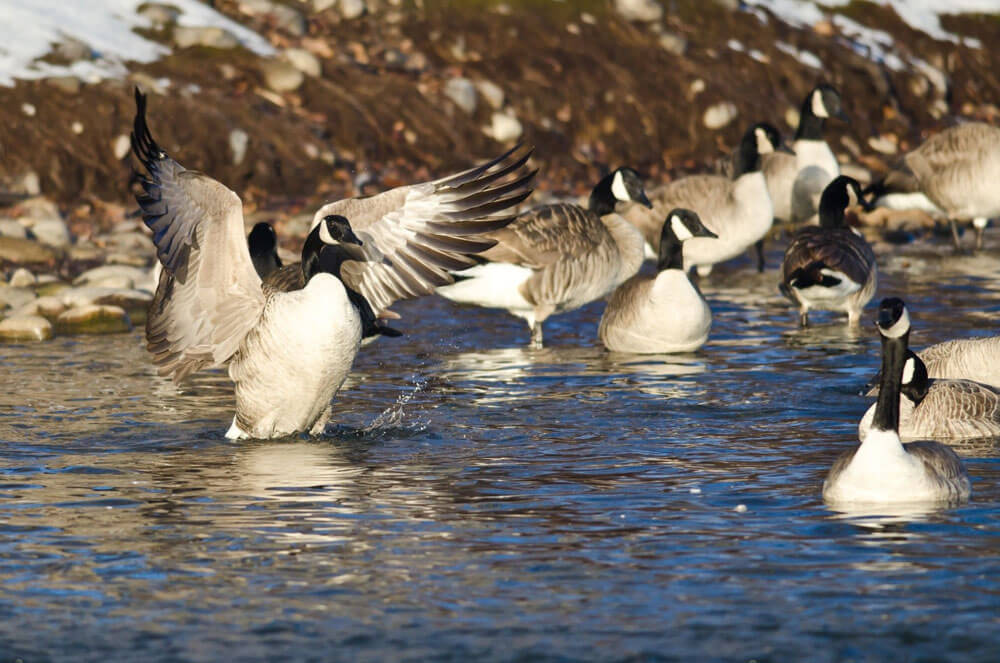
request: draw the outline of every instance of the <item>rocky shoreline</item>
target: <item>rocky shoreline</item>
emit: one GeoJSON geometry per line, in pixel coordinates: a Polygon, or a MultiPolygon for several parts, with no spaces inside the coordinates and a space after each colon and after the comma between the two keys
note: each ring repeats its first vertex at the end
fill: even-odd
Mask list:
{"type": "MultiPolygon", "coordinates": [[[[456,3],[388,0],[218,0],[213,7],[266,38],[275,54],[258,56],[221,28],[181,26],[170,4],[146,3],[140,8],[151,26],[142,35],[173,48],[172,54],[148,64],[130,63],[127,75],[97,82],[61,75],[0,88],[0,331],[0,340],[46,339],[55,334],[125,331],[142,322],[153,290],[153,244],[135,214],[133,171],[127,145],[136,84],[151,93],[151,121],[165,149],[191,168],[206,171],[239,193],[245,202],[248,227],[260,219],[272,221],[288,249],[304,236],[313,202],[366,193],[432,177],[494,155],[520,139],[536,145],[537,198],[584,195],[605,168],[633,164],[655,184],[685,173],[718,169],[747,123],[765,118],[790,134],[802,96],[819,79],[839,87],[852,124],[829,126],[829,140],[849,173],[865,181],[930,133],[963,118],[998,122],[1000,89],[994,50],[931,37],[910,27],[888,7],[857,1],[809,26],[787,25],[768,11],[726,1],[670,3],[670,12],[653,0],[456,3]],[[884,33],[891,42],[881,54],[863,51],[844,16],[884,33]]],[[[957,16],[944,19],[945,28],[987,45],[1000,39],[1000,22],[994,17],[957,16]]],[[[74,62],[97,57],[93,50],[70,41],[53,50],[53,62],[74,62]]],[[[861,220],[892,230],[922,227],[928,219],[882,215],[861,220]]]]}

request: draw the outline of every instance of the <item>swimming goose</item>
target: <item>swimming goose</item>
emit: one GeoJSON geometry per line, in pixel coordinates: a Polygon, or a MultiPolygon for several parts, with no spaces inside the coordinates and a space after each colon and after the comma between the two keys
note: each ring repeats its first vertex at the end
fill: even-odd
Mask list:
{"type": "Polygon", "coordinates": [[[817,203],[824,189],[839,173],[839,165],[831,149],[823,137],[825,120],[832,117],[848,122],[839,92],[833,86],[822,84],[812,89],[802,103],[798,127],[791,147],[795,155],[775,151],[762,157],[762,168],[774,209],[774,217],[783,222],[802,223],[815,215],[818,209],[817,203]]]}
{"type": "Polygon", "coordinates": [[[871,187],[874,192],[885,193],[891,191],[912,192],[917,187],[949,220],[956,249],[960,246],[956,221],[971,221],[976,233],[976,250],[982,247],[983,232],[990,218],[1000,215],[1000,188],[996,184],[1000,177],[1000,129],[987,124],[974,122],[951,127],[931,137],[904,157],[900,165],[871,187]]]}
{"type": "Polygon", "coordinates": [[[877,267],[874,252],[864,238],[852,230],[845,222],[845,209],[859,201],[861,194],[860,186],[856,180],[845,176],[838,176],[825,188],[820,204],[820,226],[805,226],[798,231],[787,248],[783,259],[781,291],[800,307],[800,325],[808,326],[808,311],[814,309],[848,312],[848,324],[857,324],[863,307],[872,299],[877,285],[877,267]]]}
{"type": "MultiPolygon", "coordinates": [[[[952,439],[1000,436],[1000,391],[984,384],[964,379],[929,379],[927,369],[922,360],[908,349],[903,371],[900,405],[899,435],[904,438],[952,439]]],[[[863,441],[869,432],[874,412],[874,406],[867,411],[859,424],[859,435],[863,441]]]]}
{"type": "Polygon", "coordinates": [[[260,278],[263,279],[273,272],[281,268],[282,263],[277,253],[277,240],[275,232],[270,224],[266,222],[257,222],[248,236],[248,248],[255,270],[260,278]]]}
{"type": "Polygon", "coordinates": [[[149,174],[143,183],[146,194],[136,196],[163,267],[146,326],[147,346],[160,373],[179,381],[196,370],[212,365],[228,364],[229,376],[235,383],[236,411],[227,438],[271,438],[302,432],[321,433],[330,415],[330,402],[345,380],[369,322],[397,299],[429,291],[451,279],[446,270],[473,263],[466,254],[493,245],[479,235],[499,229],[511,220],[505,211],[528,195],[532,173],[524,174],[525,149],[516,149],[487,164],[437,181],[405,187],[370,198],[380,206],[377,213],[354,200],[355,220],[341,214],[328,214],[309,232],[299,268],[301,289],[285,289],[261,280],[254,268],[245,238],[241,201],[237,195],[207,175],[187,170],[163,152],[153,139],[146,124],[146,97],[137,91],[132,149],[149,174]]]}
{"type": "Polygon", "coordinates": [[[950,502],[967,499],[971,491],[970,481],[962,462],[950,447],[934,441],[901,442],[899,435],[899,398],[910,326],[908,315],[902,301],[896,298],[888,298],[880,304],[877,323],[882,343],[882,375],[879,398],[875,406],[872,428],[860,445],[840,456],[833,465],[823,486],[823,499],[836,504],[857,503],[950,502]]]}
{"type": "Polygon", "coordinates": [[[643,239],[636,229],[615,212],[617,203],[630,201],[649,206],[638,175],[632,168],[622,167],[601,179],[591,192],[588,209],[572,204],[555,204],[538,207],[522,214],[510,225],[489,235],[497,244],[479,255],[484,263],[456,275],[456,283],[438,289],[438,293],[455,302],[508,310],[511,314],[525,319],[531,331],[531,345],[540,347],[543,339],[542,324],[550,315],[572,310],[603,297],[638,271],[643,259],[643,239]]]}
{"type": "Polygon", "coordinates": [[[658,274],[654,277],[637,274],[620,286],[611,297],[600,321],[599,337],[607,349],[618,352],[653,353],[691,352],[702,346],[707,339],[711,323],[711,311],[703,296],[691,282],[683,267],[682,244],[695,237],[715,237],[713,233],[705,227],[695,212],[677,208],[669,214],[662,228],[658,260],[658,274]]]}
{"type": "MultiPolygon", "coordinates": [[[[970,380],[1000,390],[1000,336],[988,337],[964,339],[955,339],[935,344],[917,352],[918,356],[925,366],[929,378],[940,379],[970,380]]],[[[873,397],[878,395],[878,376],[876,376],[873,388],[865,395],[873,397]]]]}
{"type": "Polygon", "coordinates": [[[716,238],[696,237],[684,243],[683,251],[685,268],[696,267],[700,276],[708,276],[714,264],[737,257],[766,235],[773,222],[773,210],[764,177],[760,170],[761,156],[783,148],[778,131],[766,123],[752,125],[745,133],[735,153],[733,179],[716,175],[697,175],[685,177],[660,186],[649,194],[654,206],[650,212],[633,205],[623,215],[643,233],[650,251],[655,251],[660,239],[663,222],[670,210],[677,208],[691,209],[698,213],[704,225],[716,234],[716,238]]]}

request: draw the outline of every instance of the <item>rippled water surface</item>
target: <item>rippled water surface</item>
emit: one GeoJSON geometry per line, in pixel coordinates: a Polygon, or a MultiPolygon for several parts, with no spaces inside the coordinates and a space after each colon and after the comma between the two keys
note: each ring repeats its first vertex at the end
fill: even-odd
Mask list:
{"type": "MultiPolygon", "coordinates": [[[[155,376],[138,334],[0,348],[0,661],[437,660],[521,660],[996,661],[1000,653],[1000,468],[995,440],[959,446],[973,480],[974,499],[958,508],[884,516],[833,513],[819,498],[821,482],[836,455],[856,442],[856,424],[869,403],[857,394],[878,368],[878,342],[869,318],[858,332],[821,313],[805,332],[775,289],[776,271],[757,276],[743,262],[702,283],[716,316],[710,342],[696,355],[642,357],[608,354],[595,341],[601,303],[549,321],[545,350],[526,350],[527,329],[499,312],[461,308],[433,297],[397,306],[406,336],[363,349],[325,437],[234,444],[222,438],[231,418],[232,389],[222,372],[207,373],[182,390],[155,376]]],[[[1000,256],[960,258],[919,255],[884,258],[880,295],[903,294],[915,317],[915,347],[950,337],[995,334],[1000,307],[1000,256]]]]}

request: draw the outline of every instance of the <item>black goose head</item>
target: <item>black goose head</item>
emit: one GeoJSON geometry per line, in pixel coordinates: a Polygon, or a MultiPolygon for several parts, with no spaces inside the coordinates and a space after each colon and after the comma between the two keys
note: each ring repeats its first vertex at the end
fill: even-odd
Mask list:
{"type": "Polygon", "coordinates": [[[801,107],[799,125],[795,136],[796,140],[800,139],[811,140],[822,140],[822,135],[825,119],[834,118],[846,122],[850,121],[843,107],[841,96],[837,89],[826,83],[817,85],[806,97],[801,107]]]}
{"type": "Polygon", "coordinates": [[[820,226],[830,228],[844,226],[844,216],[846,209],[854,205],[864,202],[862,191],[859,183],[853,178],[841,175],[837,177],[829,183],[822,193],[819,206],[820,226]]]}
{"type": "Polygon", "coordinates": [[[683,269],[682,244],[689,239],[699,237],[717,238],[717,235],[705,226],[697,213],[691,210],[682,208],[676,208],[669,213],[662,226],[658,257],[658,270],[662,271],[666,269],[683,269]]]}
{"type": "Polygon", "coordinates": [[[738,177],[746,173],[757,171],[761,168],[761,156],[778,151],[793,153],[783,142],[780,134],[774,126],[767,123],[758,123],[751,126],[743,135],[735,154],[734,177],[738,177]]]}
{"type": "Polygon", "coordinates": [[[649,208],[653,208],[645,192],[640,175],[633,169],[629,167],[620,167],[600,180],[591,193],[589,201],[589,209],[602,216],[613,212],[618,202],[635,201],[649,208]]]}
{"type": "Polygon", "coordinates": [[[361,240],[355,235],[348,220],[340,215],[327,215],[312,230],[306,240],[302,252],[302,269],[307,282],[315,273],[326,272],[340,277],[340,267],[344,261],[353,259],[364,260],[361,240]]]}
{"type": "Polygon", "coordinates": [[[922,360],[913,352],[907,349],[901,380],[901,393],[916,405],[920,403],[928,393],[929,385],[929,378],[926,366],[922,360]]]}
{"type": "Polygon", "coordinates": [[[883,299],[879,307],[876,324],[881,335],[888,338],[898,338],[910,333],[910,318],[905,305],[901,299],[894,297],[883,299]]]}
{"type": "Polygon", "coordinates": [[[274,271],[281,268],[282,263],[276,251],[277,244],[276,233],[270,224],[266,222],[258,222],[253,228],[248,237],[248,246],[250,255],[256,271],[262,279],[274,271]]]}

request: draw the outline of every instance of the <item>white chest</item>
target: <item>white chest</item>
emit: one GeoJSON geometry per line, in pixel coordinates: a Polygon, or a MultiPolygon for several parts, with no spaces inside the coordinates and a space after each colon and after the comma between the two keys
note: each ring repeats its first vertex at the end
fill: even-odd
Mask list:
{"type": "Polygon", "coordinates": [[[815,166],[824,170],[833,178],[839,175],[839,165],[829,145],[823,140],[811,140],[802,139],[794,141],[793,148],[796,154],[797,168],[799,172],[808,167],[815,166]]]}

